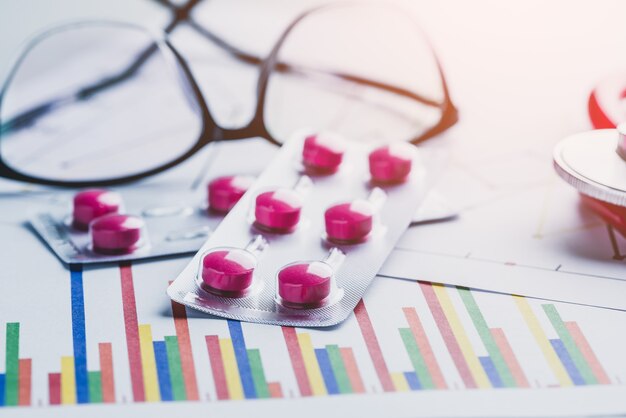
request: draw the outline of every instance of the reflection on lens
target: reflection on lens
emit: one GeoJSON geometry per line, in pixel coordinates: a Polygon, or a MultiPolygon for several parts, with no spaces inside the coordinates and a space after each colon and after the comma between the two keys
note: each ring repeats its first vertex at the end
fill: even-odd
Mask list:
{"type": "Polygon", "coordinates": [[[295,131],[304,127],[318,131],[331,130],[354,140],[378,142],[410,140],[434,125],[440,119],[444,93],[436,61],[427,42],[414,22],[399,10],[382,5],[358,5],[352,4],[320,9],[306,17],[295,26],[278,52],[278,62],[289,64],[288,70],[277,66],[269,78],[264,117],[269,131],[277,140],[284,141],[295,131]]]}
{"type": "Polygon", "coordinates": [[[99,23],[68,26],[49,33],[32,44],[16,66],[2,98],[0,117],[3,129],[0,141],[0,152],[5,162],[16,171],[30,176],[60,181],[94,181],[124,177],[145,172],[175,160],[193,147],[203,127],[197,105],[185,89],[187,85],[171,56],[141,29],[128,25],[99,23]]]}

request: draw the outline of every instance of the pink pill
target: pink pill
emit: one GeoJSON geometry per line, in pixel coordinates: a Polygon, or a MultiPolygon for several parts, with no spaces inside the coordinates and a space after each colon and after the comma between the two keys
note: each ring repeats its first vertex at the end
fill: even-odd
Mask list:
{"type": "Polygon", "coordinates": [[[253,279],[253,272],[256,266],[256,259],[253,254],[243,249],[231,248],[226,248],[213,251],[205,255],[202,261],[202,271],[201,276],[203,281],[209,288],[209,290],[215,290],[229,296],[236,296],[243,292],[251,286],[253,279]]]}
{"type": "Polygon", "coordinates": [[[406,143],[394,143],[394,144],[378,148],[369,154],[369,166],[370,172],[373,182],[387,184],[400,183],[405,181],[411,171],[413,157],[415,153],[415,147],[406,143]]]}
{"type": "Polygon", "coordinates": [[[276,191],[264,192],[256,197],[255,216],[256,224],[262,228],[281,233],[292,231],[299,222],[302,202],[299,196],[295,191],[288,189],[280,189],[276,191]]]}
{"type": "Polygon", "coordinates": [[[299,263],[290,265],[283,268],[278,274],[278,293],[282,301],[286,306],[299,307],[315,306],[320,304],[330,295],[333,272],[332,268],[326,263],[318,261],[313,262],[299,263]]]}
{"type": "Polygon", "coordinates": [[[350,203],[346,203],[333,206],[326,210],[325,215],[325,220],[326,232],[329,240],[341,243],[353,243],[363,241],[372,230],[374,209],[371,203],[365,200],[360,199],[350,203]]]}
{"type": "Polygon", "coordinates": [[[122,203],[121,196],[117,193],[100,189],[90,189],[79,192],[75,195],[73,201],[73,217],[72,226],[77,229],[86,231],[90,222],[94,219],[104,215],[118,212],[122,203]]]}
{"type": "Polygon", "coordinates": [[[303,156],[303,164],[309,174],[318,175],[322,175],[335,173],[338,169],[343,159],[343,149],[340,138],[330,134],[318,135],[310,135],[305,139],[304,144],[302,158],[303,156]]]}
{"type": "Polygon", "coordinates": [[[215,211],[225,213],[231,210],[234,205],[238,202],[254,181],[253,177],[247,176],[226,176],[222,177],[219,177],[210,182],[208,186],[208,200],[209,208],[215,211]]]}
{"type": "Polygon", "coordinates": [[[105,254],[124,254],[131,253],[139,247],[145,224],[142,218],[130,215],[114,214],[110,214],[98,218],[90,224],[91,237],[94,251],[105,254]]]}

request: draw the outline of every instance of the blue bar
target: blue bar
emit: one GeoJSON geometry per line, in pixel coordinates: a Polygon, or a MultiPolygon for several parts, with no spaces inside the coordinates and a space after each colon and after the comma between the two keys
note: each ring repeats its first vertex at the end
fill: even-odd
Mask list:
{"type": "Polygon", "coordinates": [[[89,403],[89,386],[87,366],[86,340],[85,325],[85,318],[83,284],[83,275],[81,265],[70,265],[71,281],[71,299],[72,321],[73,348],[75,367],[76,393],[78,403],[89,403]]]}
{"type": "Polygon", "coordinates": [[[422,386],[416,373],[416,372],[412,371],[410,372],[405,372],[404,375],[407,382],[411,390],[418,390],[422,389],[422,386]]]}
{"type": "Polygon", "coordinates": [[[228,320],[228,326],[234,348],[235,355],[244,392],[246,398],[257,398],[257,396],[249,360],[247,353],[247,349],[242,331],[241,323],[237,321],[228,320]]]}
{"type": "Polygon", "coordinates": [[[0,374],[0,407],[4,406],[5,404],[5,374],[0,374]]]}
{"type": "Polygon", "coordinates": [[[331,363],[326,349],[314,349],[318,362],[328,394],[338,394],[340,393],[337,381],[333,371],[331,363]]]}
{"type": "Polygon", "coordinates": [[[488,355],[484,357],[479,357],[480,362],[491,383],[494,388],[500,388],[504,387],[502,380],[497,370],[493,361],[488,355]]]}
{"type": "Polygon", "coordinates": [[[173,401],[173,393],[171,383],[167,353],[165,341],[154,341],[153,344],[155,356],[158,379],[161,398],[162,401],[173,401]]]}
{"type": "Polygon", "coordinates": [[[580,373],[566,349],[563,343],[560,339],[551,339],[550,341],[556,353],[569,375],[575,385],[585,385],[585,382],[580,373]]]}

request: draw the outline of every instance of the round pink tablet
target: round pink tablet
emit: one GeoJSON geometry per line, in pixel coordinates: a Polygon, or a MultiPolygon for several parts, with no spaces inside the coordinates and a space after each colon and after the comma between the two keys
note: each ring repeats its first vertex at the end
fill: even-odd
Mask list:
{"type": "Polygon", "coordinates": [[[378,148],[369,154],[369,166],[372,182],[386,184],[400,183],[406,180],[411,171],[413,157],[415,153],[415,146],[405,143],[396,143],[378,148]]]}
{"type": "Polygon", "coordinates": [[[330,134],[319,134],[309,136],[305,139],[303,149],[302,160],[307,172],[314,175],[325,175],[334,173],[338,170],[343,158],[343,148],[341,144],[341,138],[330,134]]]}
{"type": "Polygon", "coordinates": [[[318,261],[313,262],[297,263],[284,267],[278,274],[278,293],[283,303],[287,306],[300,307],[313,306],[318,305],[322,302],[330,295],[333,272],[332,268],[326,263],[318,261]]]}
{"type": "Polygon", "coordinates": [[[202,271],[201,276],[203,281],[209,288],[209,290],[214,290],[221,294],[223,292],[227,295],[232,292],[233,296],[240,294],[251,286],[253,278],[253,272],[256,265],[256,258],[247,250],[235,248],[225,248],[212,251],[205,255],[202,261],[202,271]]]}
{"type": "Polygon", "coordinates": [[[325,220],[326,232],[329,240],[341,243],[353,243],[363,241],[372,230],[374,209],[371,203],[366,200],[360,199],[350,203],[346,203],[333,206],[326,210],[325,215],[325,220]]]}
{"type": "Polygon", "coordinates": [[[73,215],[72,226],[77,229],[86,231],[90,222],[94,219],[104,215],[118,212],[122,203],[121,196],[117,193],[100,189],[90,189],[79,192],[75,195],[73,201],[73,215]]]}
{"type": "Polygon", "coordinates": [[[219,177],[211,181],[208,185],[208,200],[209,208],[218,212],[227,213],[236,204],[251,185],[255,179],[249,176],[225,176],[223,177],[219,177]]]}
{"type": "Polygon", "coordinates": [[[280,190],[261,193],[256,199],[255,214],[256,224],[262,228],[267,229],[271,231],[283,233],[292,231],[297,225],[299,221],[302,206],[302,202],[298,194],[294,191],[290,189],[278,189],[280,190]]]}
{"type": "Polygon", "coordinates": [[[130,215],[114,214],[110,214],[95,219],[90,225],[90,229],[93,248],[95,252],[106,254],[124,254],[131,253],[139,247],[142,236],[145,223],[142,218],[130,215]]]}

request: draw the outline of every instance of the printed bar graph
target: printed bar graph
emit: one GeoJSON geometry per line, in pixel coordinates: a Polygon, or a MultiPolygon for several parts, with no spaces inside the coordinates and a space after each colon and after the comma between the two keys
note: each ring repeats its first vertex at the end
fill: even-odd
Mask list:
{"type": "Polygon", "coordinates": [[[75,362],[73,357],[69,356],[65,356],[61,358],[61,404],[76,404],[76,391],[75,368],[75,362]]]}
{"type": "Polygon", "coordinates": [[[375,332],[370,318],[364,303],[362,299],[357,305],[354,312],[356,318],[375,369],[384,392],[395,391],[395,386],[392,380],[375,332]]]}
{"type": "Polygon", "coordinates": [[[293,327],[283,327],[283,333],[297,381],[300,389],[305,388],[310,390],[305,396],[317,396],[359,393],[365,393],[363,381],[351,347],[340,347],[335,344],[330,344],[320,348],[314,348],[310,333],[305,332],[297,333],[293,327]]]}
{"type": "Polygon", "coordinates": [[[250,399],[259,398],[282,397],[282,388],[279,382],[267,382],[260,350],[255,348],[248,348],[245,340],[241,323],[237,321],[227,320],[230,338],[220,338],[216,335],[208,335],[205,339],[218,400],[235,399],[250,399]]]}
{"type": "Polygon", "coordinates": [[[564,322],[554,304],[541,304],[542,309],[552,327],[559,338],[548,339],[538,320],[536,315],[526,299],[518,296],[513,296],[518,308],[541,349],[548,363],[552,369],[561,386],[580,385],[610,384],[611,382],[584,335],[576,322],[564,322]]]}
{"type": "Polygon", "coordinates": [[[8,406],[14,406],[18,405],[19,397],[19,341],[20,323],[6,323],[6,352],[5,365],[4,386],[4,404],[8,406]]]}
{"type": "Polygon", "coordinates": [[[490,388],[490,382],[468,338],[465,330],[452,303],[444,285],[436,284],[432,284],[431,286],[440,304],[454,335],[472,375],[474,380],[479,388],[490,388]]]}
{"type": "Polygon", "coordinates": [[[102,392],[102,402],[107,403],[115,403],[115,390],[113,366],[112,347],[110,343],[99,343],[99,349],[100,373],[102,392]]]}
{"type": "Polygon", "coordinates": [[[507,387],[514,387],[516,384],[511,371],[507,365],[503,355],[496,343],[483,315],[469,289],[464,287],[457,287],[458,291],[478,333],[489,355],[489,358],[481,358],[480,361],[487,373],[491,382],[494,387],[500,387],[503,385],[507,387]]]}
{"type": "Polygon", "coordinates": [[[304,397],[308,396],[312,396],[313,393],[311,388],[302,354],[295,329],[291,327],[282,327],[282,331],[290,358],[293,371],[295,375],[300,392],[300,395],[304,397]]]}
{"type": "Polygon", "coordinates": [[[572,382],[563,364],[546,335],[532,309],[525,298],[518,296],[514,296],[515,301],[519,310],[542,352],[545,358],[555,375],[561,386],[571,386],[572,382]]]}
{"type": "Polygon", "coordinates": [[[354,354],[352,348],[348,347],[340,347],[340,351],[344,366],[349,379],[353,394],[354,393],[365,393],[365,387],[355,359],[354,354]]]}
{"type": "Polygon", "coordinates": [[[258,398],[269,398],[270,394],[268,384],[266,380],[261,359],[261,355],[259,349],[248,349],[247,354],[249,361],[255,389],[258,398]]]}
{"type": "Polygon", "coordinates": [[[167,351],[165,341],[154,341],[153,344],[155,355],[160,395],[161,395],[161,400],[166,401],[173,401],[172,384],[169,369],[169,365],[167,355],[167,351]]]}
{"type": "Polygon", "coordinates": [[[49,373],[48,378],[49,402],[50,405],[61,405],[61,377],[60,373],[49,373]]]}
{"type": "Polygon", "coordinates": [[[541,387],[583,385],[613,384],[603,362],[583,331],[586,323],[565,320],[567,311],[551,303],[535,303],[517,295],[510,299],[510,311],[526,325],[522,333],[510,334],[507,326],[489,327],[495,311],[485,304],[481,293],[467,288],[420,282],[415,287],[415,304],[405,298],[406,307],[391,307],[402,314],[401,322],[384,334],[379,327],[391,326],[377,318],[381,306],[360,301],[354,311],[354,321],[345,325],[359,336],[350,347],[318,342],[319,332],[285,327],[281,328],[284,341],[277,341],[288,354],[287,371],[295,376],[295,384],[284,387],[280,381],[268,381],[279,364],[274,360],[267,364],[263,360],[264,347],[254,347],[247,331],[256,326],[229,320],[222,323],[227,327],[223,335],[193,335],[190,331],[186,309],[181,305],[172,302],[171,336],[159,334],[163,324],[139,322],[132,267],[128,262],[119,267],[123,324],[120,328],[128,357],[128,370],[115,371],[113,353],[119,342],[92,342],[88,337],[85,310],[85,293],[82,268],[75,266],[70,267],[69,278],[72,351],[60,354],[59,368],[51,372],[37,369],[37,359],[21,358],[23,323],[5,322],[4,370],[0,369],[0,407],[28,406],[33,404],[66,405],[90,403],[115,403],[129,397],[132,402],[200,401],[197,375],[212,377],[215,398],[220,401],[277,398],[288,396],[335,396],[344,394],[459,389],[529,388],[531,379],[541,387]],[[539,360],[556,382],[538,382],[527,365],[528,356],[518,358],[516,352],[523,353],[528,343],[539,348],[543,356],[539,360]],[[208,356],[210,370],[197,369],[192,346],[208,356]],[[48,399],[34,399],[33,381],[47,383],[48,399]],[[388,364],[394,364],[402,360],[406,366],[389,368],[388,364]],[[123,387],[128,387],[129,393],[115,394],[123,387]],[[427,304],[421,304],[421,292],[427,304]]]}
{"type": "Polygon", "coordinates": [[[27,406],[31,404],[31,397],[32,375],[32,359],[19,359],[19,365],[18,402],[18,406],[27,406]]]}
{"type": "Polygon", "coordinates": [[[565,326],[571,335],[575,343],[582,353],[586,361],[591,368],[599,384],[610,384],[611,382],[607,374],[580,328],[576,322],[565,322],[565,326]]]}
{"type": "MultiPolygon", "coordinates": [[[[172,394],[170,400],[181,401],[187,399],[186,383],[182,365],[183,361],[180,352],[180,348],[178,337],[172,336],[165,336],[164,340],[167,371],[170,382],[172,394]]],[[[195,373],[193,379],[195,384],[195,373]]]]}
{"type": "Polygon", "coordinates": [[[76,391],[76,401],[79,403],[89,403],[89,387],[87,365],[86,336],[85,329],[85,316],[82,267],[74,265],[70,266],[71,282],[71,299],[72,327],[74,359],[74,367],[76,391]]]}
{"type": "Polygon", "coordinates": [[[477,387],[476,383],[450,325],[446,316],[433,289],[432,285],[428,283],[418,282],[439,330],[444,340],[445,344],[466,388],[470,389],[477,387]]]}
{"type": "Polygon", "coordinates": [[[217,399],[220,400],[225,400],[230,398],[230,395],[226,378],[226,373],[224,367],[219,338],[214,335],[206,336],[206,344],[210,362],[214,382],[216,387],[217,399]]]}
{"type": "Polygon", "coordinates": [[[122,296],[122,300],[127,348],[128,358],[130,369],[130,376],[134,402],[145,402],[145,395],[141,356],[139,333],[133,279],[131,267],[129,263],[120,264],[120,272],[122,296]]]}
{"type": "Polygon", "coordinates": [[[341,355],[341,351],[338,345],[327,345],[326,350],[331,369],[336,380],[337,388],[341,394],[352,393],[352,389],[350,379],[349,379],[347,370],[341,355]]]}
{"type": "Polygon", "coordinates": [[[517,387],[524,388],[529,388],[530,385],[520,364],[509,343],[503,330],[499,328],[492,328],[490,331],[498,348],[502,354],[508,367],[512,374],[517,387]]]}
{"type": "Polygon", "coordinates": [[[101,371],[89,371],[88,374],[89,391],[90,403],[102,403],[102,388],[101,371]]]}
{"type": "Polygon", "coordinates": [[[29,358],[19,358],[20,344],[20,323],[14,322],[6,323],[5,336],[5,373],[0,375],[0,406],[31,406],[32,368],[32,360],[29,358]]]}
{"type": "Polygon", "coordinates": [[[180,392],[178,398],[175,397],[176,400],[182,400],[186,399],[191,401],[195,401],[199,400],[199,395],[196,377],[196,372],[191,345],[191,341],[186,312],[186,308],[182,305],[172,301],[172,310],[177,339],[178,352],[180,356],[180,363],[184,384],[178,387],[184,388],[184,396],[180,392]]]}
{"type": "Polygon", "coordinates": [[[596,384],[598,383],[592,371],[565,325],[556,309],[554,305],[550,304],[544,304],[542,307],[557,333],[571,359],[572,359],[576,367],[583,379],[584,383],[589,384],[596,384]]]}
{"type": "Polygon", "coordinates": [[[420,361],[416,371],[418,375],[426,390],[435,387],[438,389],[446,389],[447,385],[444,378],[439,365],[436,359],[425,331],[415,309],[415,308],[404,307],[403,310],[411,331],[413,337],[427,370],[424,370],[420,361]]]}
{"type": "MultiPolygon", "coordinates": [[[[120,268],[120,275],[126,339],[133,399],[137,402],[178,401],[199,399],[195,367],[185,306],[172,302],[172,311],[176,335],[164,336],[163,340],[154,340],[151,325],[138,323],[136,300],[133,281],[132,266],[128,263],[121,263],[120,268]]],[[[112,380],[111,387],[107,389],[108,393],[113,394],[112,380]]]]}

